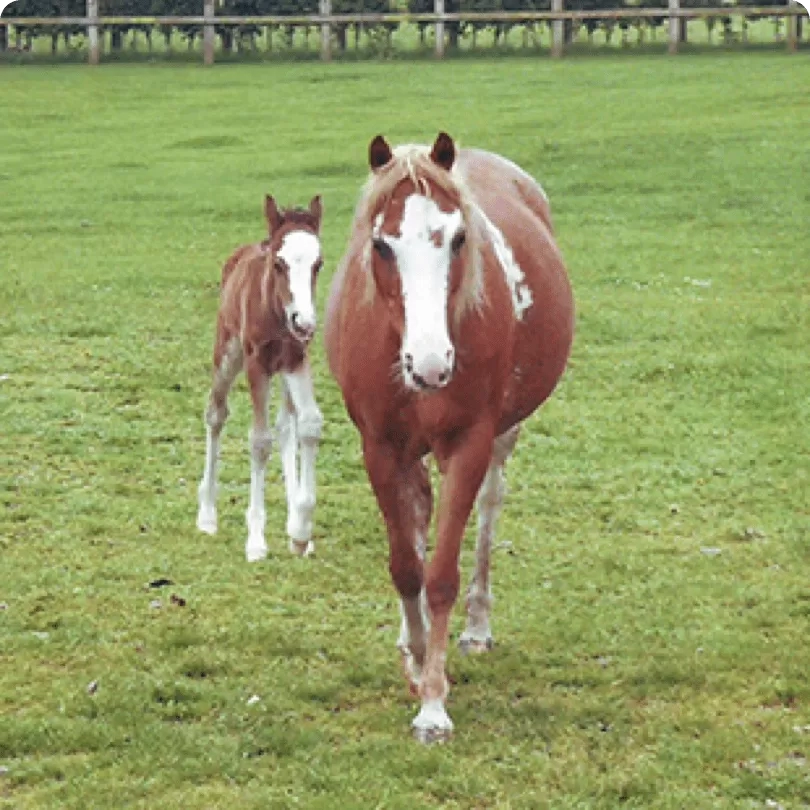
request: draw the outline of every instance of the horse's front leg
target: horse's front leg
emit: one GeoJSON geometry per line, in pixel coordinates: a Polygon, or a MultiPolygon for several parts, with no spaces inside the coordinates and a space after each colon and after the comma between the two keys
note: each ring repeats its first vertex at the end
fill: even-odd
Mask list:
{"type": "MultiPolygon", "coordinates": [[[[397,645],[402,655],[404,671],[414,694],[418,691],[424,659],[429,622],[425,592],[423,587],[416,599],[401,599],[401,626],[397,645]]],[[[424,565],[428,530],[430,525],[432,510],[432,492],[428,469],[423,459],[415,462],[406,476],[401,491],[402,508],[411,512],[413,521],[413,542],[418,556],[424,565]]]]}
{"type": "Polygon", "coordinates": [[[287,427],[286,431],[279,430],[282,461],[288,504],[287,532],[290,539],[290,551],[301,556],[307,556],[314,552],[313,531],[313,516],[316,504],[316,462],[323,422],[323,417],[316,403],[310,365],[306,358],[297,370],[283,373],[285,393],[281,408],[287,408],[286,420],[280,413],[280,422],[287,427]],[[300,470],[296,470],[296,453],[300,453],[300,470]],[[291,404],[294,418],[290,412],[291,404]]]}
{"type": "Polygon", "coordinates": [[[250,499],[246,517],[248,531],[245,552],[248,563],[266,558],[268,550],[265,539],[266,514],[264,501],[266,464],[272,448],[272,435],[268,426],[269,376],[254,357],[246,362],[246,369],[253,409],[253,421],[249,438],[251,461],[250,499]]]}
{"type": "Polygon", "coordinates": [[[389,571],[401,601],[402,624],[397,645],[400,649],[406,674],[414,691],[418,688],[425,657],[428,621],[424,610],[423,579],[424,536],[430,519],[430,494],[427,473],[420,460],[409,469],[401,461],[396,448],[389,444],[364,437],[363,446],[364,459],[369,478],[385,521],[389,540],[389,571]]]}
{"type": "Polygon", "coordinates": [[[440,494],[436,548],[425,575],[425,586],[431,621],[425,660],[419,690],[422,706],[413,724],[417,739],[423,742],[443,741],[449,737],[454,726],[444,707],[449,689],[445,671],[446,653],[449,634],[449,617],[458,595],[460,578],[459,565],[459,554],[465,528],[476,497],[488,467],[492,453],[494,429],[489,422],[481,423],[466,431],[449,446],[438,451],[443,458],[445,471],[440,494]]]}

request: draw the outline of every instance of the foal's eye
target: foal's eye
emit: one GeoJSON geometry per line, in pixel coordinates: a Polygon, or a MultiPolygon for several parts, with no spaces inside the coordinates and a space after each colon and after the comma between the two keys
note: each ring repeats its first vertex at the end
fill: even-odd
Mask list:
{"type": "Polygon", "coordinates": [[[391,261],[393,258],[393,252],[390,246],[381,238],[374,238],[373,242],[373,246],[375,250],[381,258],[387,261],[391,261]]]}
{"type": "Polygon", "coordinates": [[[313,271],[316,275],[317,274],[319,273],[323,266],[323,261],[322,259],[318,259],[313,266],[313,271]]]}
{"type": "Polygon", "coordinates": [[[274,262],[274,268],[278,273],[283,274],[286,272],[286,265],[282,259],[276,258],[274,262]]]}
{"type": "Polygon", "coordinates": [[[451,249],[453,253],[457,253],[461,250],[466,240],[466,234],[463,230],[456,233],[451,242],[451,249]]]}

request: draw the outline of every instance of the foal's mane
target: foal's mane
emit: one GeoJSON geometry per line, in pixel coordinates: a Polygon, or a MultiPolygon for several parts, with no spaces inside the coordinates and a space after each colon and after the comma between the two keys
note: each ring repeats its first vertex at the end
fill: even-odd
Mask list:
{"type": "Polygon", "coordinates": [[[434,187],[447,194],[460,209],[466,229],[466,239],[460,254],[464,269],[453,315],[456,324],[466,312],[480,306],[483,293],[483,273],[480,247],[483,237],[476,205],[457,170],[448,171],[436,164],[430,157],[430,147],[422,145],[403,145],[393,149],[393,158],[385,166],[370,174],[364,186],[356,209],[355,226],[362,240],[361,266],[366,276],[366,296],[369,301],[373,298],[375,287],[371,269],[373,240],[376,217],[390,200],[399,184],[409,179],[423,195],[430,198],[434,187]]]}

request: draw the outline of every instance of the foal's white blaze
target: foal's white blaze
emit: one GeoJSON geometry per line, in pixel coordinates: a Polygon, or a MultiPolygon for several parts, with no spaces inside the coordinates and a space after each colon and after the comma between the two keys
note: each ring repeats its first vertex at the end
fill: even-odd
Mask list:
{"type": "Polygon", "coordinates": [[[497,258],[503,271],[512,296],[514,310],[516,318],[522,319],[525,310],[529,308],[533,302],[531,290],[525,282],[524,274],[514,257],[513,251],[507,242],[502,232],[489,218],[480,207],[479,212],[485,225],[497,258]]]}
{"type": "Polygon", "coordinates": [[[461,211],[443,212],[432,199],[413,193],[405,202],[399,237],[384,237],[394,253],[400,275],[405,322],[401,356],[403,378],[409,387],[441,387],[448,382],[453,368],[455,351],[449,337],[447,318],[451,241],[462,225],[461,211]]]}
{"type": "Polygon", "coordinates": [[[276,255],[284,260],[288,268],[291,303],[284,308],[288,322],[306,334],[314,332],[316,324],[316,315],[312,292],[312,269],[320,255],[320,242],[314,234],[306,231],[293,231],[286,234],[276,255]]]}

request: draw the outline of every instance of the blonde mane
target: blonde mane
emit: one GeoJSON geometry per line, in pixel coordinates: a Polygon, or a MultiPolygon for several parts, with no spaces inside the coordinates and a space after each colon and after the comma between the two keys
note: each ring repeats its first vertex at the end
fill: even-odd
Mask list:
{"type": "Polygon", "coordinates": [[[430,147],[422,145],[402,145],[393,149],[393,158],[388,164],[369,176],[362,190],[355,214],[355,229],[362,245],[361,268],[366,278],[366,298],[369,302],[373,299],[375,288],[371,266],[375,221],[401,182],[409,179],[424,196],[431,197],[431,187],[439,188],[457,204],[466,227],[466,239],[460,255],[464,269],[463,278],[456,299],[453,319],[457,324],[466,312],[480,307],[483,299],[483,277],[481,243],[484,237],[476,206],[458,171],[447,171],[436,164],[430,157],[430,147]]]}

